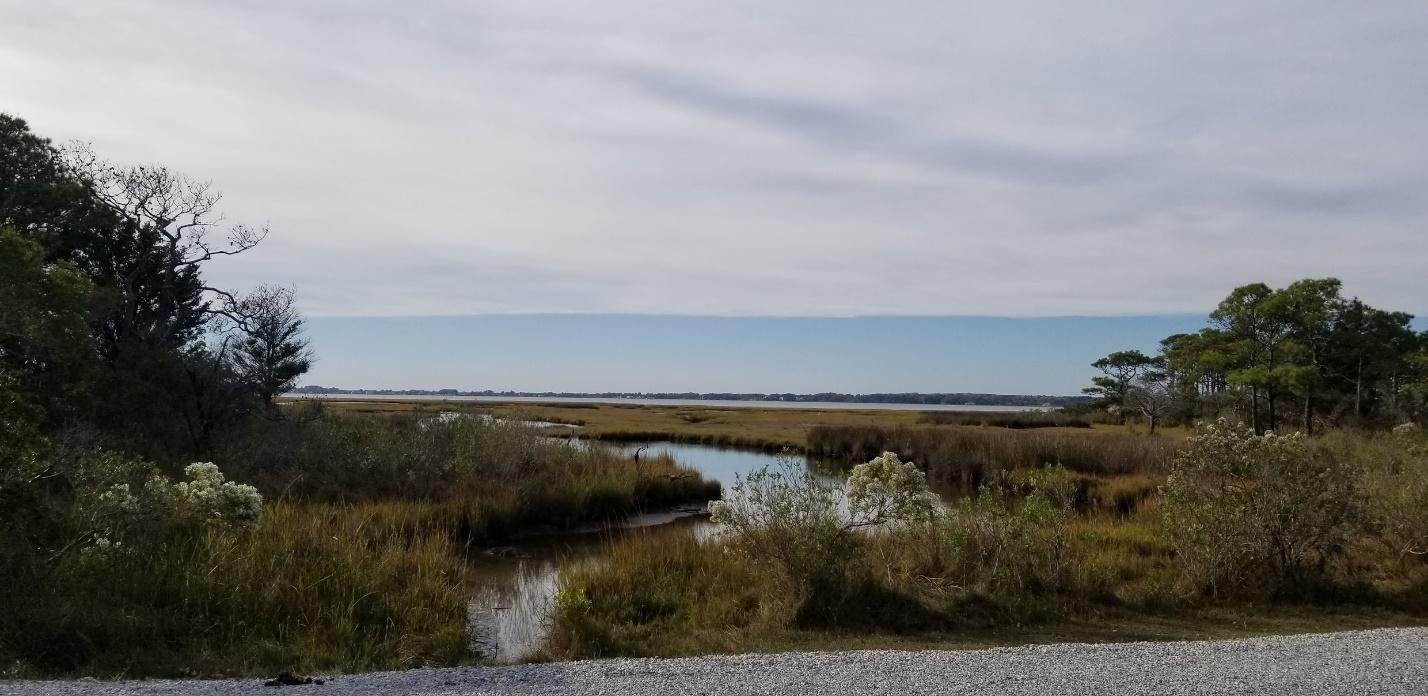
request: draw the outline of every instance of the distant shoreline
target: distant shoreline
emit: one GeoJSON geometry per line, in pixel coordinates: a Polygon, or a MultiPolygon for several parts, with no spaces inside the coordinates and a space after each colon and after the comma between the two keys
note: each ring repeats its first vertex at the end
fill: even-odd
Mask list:
{"type": "Polygon", "coordinates": [[[890,404],[932,406],[988,406],[1063,407],[1090,402],[1090,396],[1029,395],[977,393],[924,393],[912,392],[855,394],[830,392],[806,394],[784,393],[707,393],[685,392],[578,392],[464,391],[453,389],[428,390],[350,389],[312,385],[295,389],[286,396],[348,396],[477,399],[486,400],[491,398],[514,399],[589,400],[600,403],[620,403],[637,400],[678,401],[755,402],[776,404],[803,403],[830,404],[890,404]]]}
{"type": "Polygon", "coordinates": [[[990,412],[1013,412],[1061,409],[1065,404],[1051,402],[1015,404],[1011,403],[935,403],[880,401],[814,401],[734,399],[703,397],[688,398],[637,396],[560,396],[556,395],[448,394],[429,392],[335,391],[296,391],[285,394],[287,398],[320,400],[455,402],[555,404],[597,404],[639,406],[754,408],[827,410],[902,410],[990,412]]]}

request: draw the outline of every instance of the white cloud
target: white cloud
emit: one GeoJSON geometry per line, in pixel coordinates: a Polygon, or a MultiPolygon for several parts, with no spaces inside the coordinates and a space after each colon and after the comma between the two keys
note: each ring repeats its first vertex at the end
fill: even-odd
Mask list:
{"type": "Polygon", "coordinates": [[[635,312],[715,314],[1106,314],[1202,311],[1237,283],[1335,274],[1372,303],[1428,312],[1421,278],[1428,216],[1428,7],[1416,0],[1364,4],[1286,2],[894,3],[608,2],[342,3],[0,2],[0,104],[51,137],[85,139],[118,160],[163,162],[217,183],[231,218],[273,224],[274,234],[261,250],[208,271],[214,280],[236,286],[273,282],[297,284],[308,312],[317,315],[458,314],[484,312],[635,312]]]}

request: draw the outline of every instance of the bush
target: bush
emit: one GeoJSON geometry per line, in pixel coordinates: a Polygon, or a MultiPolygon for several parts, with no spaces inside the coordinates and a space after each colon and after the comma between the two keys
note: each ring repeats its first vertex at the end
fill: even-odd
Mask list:
{"type": "Polygon", "coordinates": [[[1389,549],[1397,561],[1421,566],[1428,557],[1428,441],[1416,427],[1400,427],[1391,434],[1364,434],[1349,436],[1341,432],[1331,433],[1323,438],[1323,447],[1337,457],[1361,462],[1364,470],[1364,487],[1369,521],[1377,539],[1389,549]]]}
{"type": "Polygon", "coordinates": [[[1188,590],[1212,594],[1253,593],[1262,588],[1282,594],[1302,590],[1324,578],[1325,568],[1343,552],[1350,533],[1362,517],[1358,467],[1325,451],[1314,452],[1303,434],[1279,435],[1272,432],[1259,435],[1223,420],[1202,427],[1176,459],[1165,488],[1165,527],[1183,569],[1188,590]]]}
{"type": "Polygon", "coordinates": [[[1026,476],[1023,483],[1030,491],[1023,496],[1013,492],[1018,486],[988,486],[921,523],[910,525],[877,544],[898,557],[890,561],[904,577],[917,577],[938,591],[955,590],[954,595],[974,594],[1021,603],[1028,597],[1063,589],[1068,568],[1068,527],[1073,516],[1072,489],[1064,472],[1049,467],[1026,476]]]}
{"type": "Polygon", "coordinates": [[[836,622],[836,609],[863,580],[849,573],[857,567],[858,540],[850,534],[855,529],[929,518],[935,505],[922,472],[912,462],[902,463],[894,453],[888,452],[853,469],[844,485],[822,478],[795,462],[791,456],[780,457],[780,468],[765,467],[736,482],[726,499],[710,504],[714,521],[722,525],[730,548],[757,562],[775,562],[799,599],[799,614],[804,622],[836,622]]]}

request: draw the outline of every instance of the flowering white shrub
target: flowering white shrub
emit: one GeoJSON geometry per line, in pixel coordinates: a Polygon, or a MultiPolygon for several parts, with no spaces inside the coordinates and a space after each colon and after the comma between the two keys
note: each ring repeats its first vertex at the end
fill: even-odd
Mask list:
{"type": "Polygon", "coordinates": [[[1418,426],[1412,422],[1406,422],[1396,426],[1392,430],[1393,434],[1397,436],[1410,436],[1415,435],[1418,431],[1418,426]]]}
{"type": "Polygon", "coordinates": [[[190,515],[205,522],[250,526],[255,525],[261,513],[262,497],[253,486],[226,481],[224,476],[214,463],[192,463],[184,469],[189,480],[174,485],[172,490],[177,503],[190,515]]]}
{"type": "MultiPolygon", "coordinates": [[[[245,528],[255,526],[262,511],[262,497],[254,487],[227,481],[216,465],[209,463],[194,463],[185,468],[186,481],[176,483],[159,473],[150,473],[142,486],[135,487],[126,482],[110,483],[80,505],[89,542],[80,547],[81,556],[90,561],[111,560],[131,553],[146,542],[194,525],[208,526],[215,525],[245,528]]],[[[131,477],[142,476],[142,468],[109,458],[99,460],[103,466],[131,477]]]]}
{"type": "Polygon", "coordinates": [[[900,462],[895,454],[887,453],[853,469],[845,483],[812,473],[804,464],[784,455],[776,468],[765,467],[735,482],[725,499],[710,504],[713,520],[722,525],[731,552],[744,554],[755,561],[776,563],[804,597],[834,602],[847,587],[847,571],[858,546],[853,529],[918,517],[930,517],[935,507],[924,476],[913,464],[900,462]]]}
{"type": "Polygon", "coordinates": [[[911,462],[901,462],[895,452],[886,452],[869,462],[855,466],[847,479],[846,492],[851,524],[874,524],[894,520],[919,519],[929,517],[935,511],[935,499],[928,486],[925,474],[911,462]]]}

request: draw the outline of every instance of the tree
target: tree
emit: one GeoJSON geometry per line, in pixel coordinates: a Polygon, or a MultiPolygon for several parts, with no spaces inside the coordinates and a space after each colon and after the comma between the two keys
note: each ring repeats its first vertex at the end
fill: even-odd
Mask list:
{"type": "Polygon", "coordinates": [[[1154,434],[1158,425],[1171,409],[1174,402],[1176,391],[1175,381],[1166,370],[1148,370],[1137,379],[1135,384],[1131,387],[1128,396],[1128,401],[1146,419],[1150,433],[1154,434]]]}
{"type": "Polygon", "coordinates": [[[85,398],[89,372],[96,354],[87,321],[87,306],[93,288],[82,274],[67,263],[47,263],[40,245],[22,237],[12,227],[0,226],[0,374],[9,374],[16,390],[27,402],[42,407],[48,420],[54,420],[71,411],[85,398]]]}
{"type": "Polygon", "coordinates": [[[275,397],[293,388],[297,379],[311,368],[313,359],[308,340],[302,336],[304,321],[295,308],[293,291],[285,288],[261,287],[239,304],[244,319],[241,323],[243,334],[234,351],[234,361],[237,368],[268,407],[272,407],[275,397]]]}
{"type": "Polygon", "coordinates": [[[1083,389],[1083,393],[1098,396],[1104,405],[1114,405],[1120,409],[1120,420],[1124,423],[1124,414],[1128,406],[1129,391],[1137,378],[1155,365],[1156,360],[1137,350],[1114,352],[1094,362],[1092,366],[1101,371],[1102,375],[1093,378],[1093,386],[1083,389]]]}
{"type": "Polygon", "coordinates": [[[1374,308],[1355,298],[1343,304],[1330,339],[1326,365],[1328,377],[1344,394],[1345,400],[1351,403],[1354,421],[1362,421],[1379,401],[1386,390],[1391,411],[1396,399],[1400,378],[1413,373],[1411,357],[1417,349],[1418,338],[1409,325],[1413,316],[1400,312],[1389,312],[1374,308]]]}
{"type": "Polygon", "coordinates": [[[1313,432],[1314,401],[1324,384],[1323,360],[1331,340],[1336,319],[1343,301],[1340,295],[1341,281],[1332,278],[1299,280],[1272,294],[1266,304],[1266,311],[1285,328],[1287,341],[1281,346],[1280,356],[1285,363],[1276,374],[1279,381],[1302,398],[1302,430],[1309,435],[1313,432]]]}
{"type": "Polygon", "coordinates": [[[1268,429],[1273,430],[1277,424],[1276,404],[1280,394],[1287,389],[1297,375],[1285,367],[1286,342],[1289,338],[1292,328],[1285,315],[1276,305],[1275,291],[1261,282],[1237,288],[1209,315],[1222,340],[1221,347],[1227,367],[1226,377],[1231,384],[1249,388],[1251,424],[1256,434],[1265,430],[1260,414],[1260,403],[1265,403],[1268,429]]]}
{"type": "Polygon", "coordinates": [[[120,167],[100,159],[85,147],[72,147],[63,153],[66,166],[94,198],[119,220],[120,234],[110,236],[98,251],[94,270],[112,294],[105,337],[111,345],[137,344],[177,350],[200,336],[206,323],[216,316],[237,319],[240,315],[239,300],[231,293],[204,283],[199,272],[203,264],[216,258],[241,254],[257,246],[266,236],[268,230],[240,225],[224,226],[216,208],[222,197],[206,182],[197,181],[161,166],[120,167]],[[223,232],[224,241],[214,241],[215,232],[223,232]]]}
{"type": "Polygon", "coordinates": [[[95,274],[88,264],[98,258],[94,252],[106,236],[114,234],[118,221],[112,213],[88,192],[68,168],[58,150],[46,139],[32,134],[25,120],[0,112],[0,226],[10,226],[22,236],[39,244],[44,251],[46,263],[67,261],[93,278],[95,274]]]}

